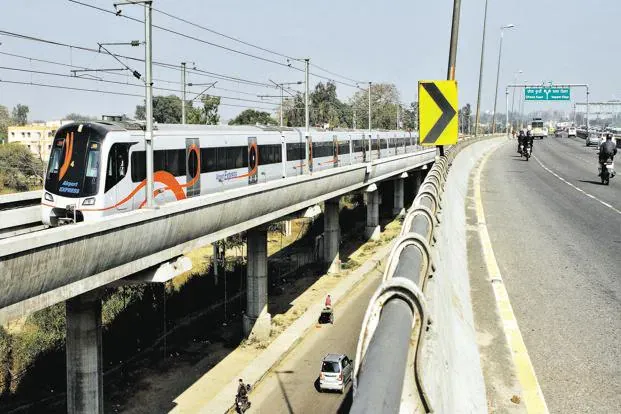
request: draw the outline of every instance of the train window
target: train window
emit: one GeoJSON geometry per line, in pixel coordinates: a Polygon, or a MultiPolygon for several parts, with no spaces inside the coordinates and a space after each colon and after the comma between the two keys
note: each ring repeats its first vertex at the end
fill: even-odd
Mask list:
{"type": "Polygon", "coordinates": [[[206,173],[216,171],[216,148],[201,148],[201,173],[206,173]]]}
{"type": "Polygon", "coordinates": [[[247,168],[247,147],[238,146],[236,147],[227,147],[227,169],[232,169],[243,168],[245,165],[247,168]]]}
{"type": "Polygon", "coordinates": [[[219,147],[217,148],[216,149],[216,171],[222,171],[227,169],[227,148],[225,147],[219,147]]]}
{"type": "Polygon", "coordinates": [[[380,140],[382,150],[383,149],[385,149],[389,148],[388,139],[381,139],[377,138],[380,140]]]}
{"type": "Polygon", "coordinates": [[[287,161],[292,161],[301,160],[305,159],[305,143],[288,143],[286,147],[287,149],[287,161]]]}
{"type": "Polygon", "coordinates": [[[339,142],[339,153],[340,155],[345,154],[349,154],[349,143],[347,142],[339,142]]]}
{"type": "Polygon", "coordinates": [[[379,138],[377,139],[372,140],[372,149],[375,150],[379,150],[379,138]]]}
{"type": "Polygon", "coordinates": [[[270,145],[258,145],[259,161],[259,165],[263,165],[270,164],[279,163],[282,161],[281,144],[272,144],[270,145]]]}
{"type": "Polygon", "coordinates": [[[109,190],[123,178],[124,178],[127,172],[127,168],[129,159],[128,154],[129,145],[117,143],[112,145],[108,156],[108,160],[105,185],[105,193],[109,190]]]}
{"type": "Polygon", "coordinates": [[[312,146],[313,148],[313,158],[329,157],[333,157],[333,142],[313,142],[312,146]]]}
{"type": "Polygon", "coordinates": [[[166,163],[164,169],[176,177],[182,176],[186,176],[186,161],[185,163],[186,149],[176,149],[172,150],[165,150],[166,163]]]}
{"type": "Polygon", "coordinates": [[[131,154],[131,174],[132,182],[140,182],[146,178],[146,168],[145,151],[136,151],[131,154]]]}

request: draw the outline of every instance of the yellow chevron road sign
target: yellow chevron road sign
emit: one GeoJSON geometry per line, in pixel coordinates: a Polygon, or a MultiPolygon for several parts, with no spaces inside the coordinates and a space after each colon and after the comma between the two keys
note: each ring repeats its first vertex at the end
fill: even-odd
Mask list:
{"type": "Polygon", "coordinates": [[[458,139],[458,102],[457,83],[453,80],[436,80],[434,81],[419,81],[418,87],[419,105],[419,131],[420,141],[422,145],[449,145],[456,144],[458,139]]]}

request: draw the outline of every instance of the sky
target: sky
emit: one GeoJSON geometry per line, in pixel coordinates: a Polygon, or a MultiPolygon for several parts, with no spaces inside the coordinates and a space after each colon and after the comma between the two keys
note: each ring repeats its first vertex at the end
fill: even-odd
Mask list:
{"type": "MultiPolygon", "coordinates": [[[[153,0],[154,8],[222,33],[290,57],[311,59],[311,90],[322,76],[353,85],[357,80],[363,88],[368,81],[395,83],[405,104],[416,100],[418,80],[446,78],[453,5],[453,0],[317,0],[304,2],[287,0],[252,1],[248,0],[153,0]]],[[[500,73],[497,112],[505,112],[504,88],[509,82],[589,83],[591,102],[621,99],[619,19],[621,15],[621,0],[488,0],[488,9],[481,111],[492,111],[501,25],[514,24],[516,28],[505,30],[500,73]]],[[[0,104],[10,108],[19,103],[30,106],[30,119],[51,120],[75,112],[99,117],[103,114],[134,114],[135,106],[143,101],[144,87],[127,85],[141,83],[126,71],[94,75],[120,84],[26,72],[26,70],[70,75],[70,65],[91,68],[119,69],[124,67],[110,56],[20,39],[0,33],[0,104]],[[5,81],[46,84],[119,92],[138,96],[125,96],[6,83],[5,81]],[[57,64],[38,62],[27,58],[50,60],[57,64]]],[[[199,39],[203,42],[153,28],[153,60],[175,65],[185,61],[198,69],[261,83],[304,81],[304,73],[286,66],[304,67],[300,62],[235,42],[153,11],[153,23],[199,39]],[[268,62],[203,43],[213,43],[273,61],[268,62]]],[[[69,44],[97,49],[97,44],[144,40],[144,25],[65,0],[0,0],[0,30],[69,44]]],[[[456,70],[460,105],[476,105],[485,0],[462,0],[456,70]]],[[[278,89],[209,77],[203,74],[189,73],[187,81],[196,84],[218,81],[211,93],[227,97],[222,103],[220,110],[223,119],[230,119],[248,106],[270,111],[277,107],[279,98],[260,98],[256,95],[279,95],[278,89]]],[[[181,70],[154,67],[154,86],[174,91],[155,90],[154,94],[180,93],[181,70]]],[[[144,48],[124,45],[105,46],[113,53],[144,58],[144,48]]],[[[541,109],[571,110],[571,103],[540,103],[526,102],[525,112],[541,109]]],[[[145,13],[142,6],[122,6],[122,15],[143,19],[145,13]]],[[[338,96],[345,101],[356,92],[355,87],[337,83],[338,96]]],[[[115,0],[79,0],[112,11],[115,0]]],[[[144,74],[144,62],[122,60],[131,69],[144,74]]],[[[571,102],[585,102],[585,90],[574,89],[571,102]]],[[[207,86],[193,85],[187,98],[193,98],[207,86]]]]}

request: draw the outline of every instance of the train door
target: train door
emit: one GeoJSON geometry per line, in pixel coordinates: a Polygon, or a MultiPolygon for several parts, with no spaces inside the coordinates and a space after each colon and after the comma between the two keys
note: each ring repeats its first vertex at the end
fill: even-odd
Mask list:
{"type": "Polygon", "coordinates": [[[121,211],[129,210],[131,203],[120,203],[131,191],[131,189],[121,184],[121,180],[125,177],[128,171],[129,157],[129,148],[131,144],[125,143],[116,143],[111,146],[108,157],[105,185],[106,201],[106,205],[114,205],[116,210],[121,211]]]}
{"type": "Polygon", "coordinates": [[[339,143],[337,135],[333,135],[333,166],[338,168],[339,164],[339,143]]]}
{"type": "Polygon", "coordinates": [[[248,184],[250,185],[258,183],[258,178],[259,158],[257,141],[257,137],[249,137],[248,140],[248,184]]]}
{"type": "Polygon", "coordinates": [[[200,142],[198,138],[186,138],[186,196],[189,197],[200,195],[201,189],[200,176],[201,165],[200,153],[201,155],[200,146],[200,142]]]}

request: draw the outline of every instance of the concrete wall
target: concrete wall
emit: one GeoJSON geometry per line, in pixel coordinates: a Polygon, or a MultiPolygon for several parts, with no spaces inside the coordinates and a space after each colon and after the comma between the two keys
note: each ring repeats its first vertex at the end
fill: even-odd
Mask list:
{"type": "Polygon", "coordinates": [[[467,257],[466,220],[465,209],[470,171],[479,159],[499,141],[495,139],[475,143],[463,149],[452,164],[443,195],[441,221],[437,231],[437,241],[434,253],[434,261],[437,267],[433,278],[429,280],[426,291],[426,295],[433,324],[428,342],[425,343],[423,358],[423,372],[424,379],[435,413],[487,413],[486,396],[485,388],[476,339],[471,303],[467,257]]]}
{"type": "Polygon", "coordinates": [[[155,210],[132,211],[105,220],[62,227],[0,241],[0,323],[65,300],[163,262],[206,244],[277,219],[330,198],[339,196],[432,162],[436,151],[432,149],[379,160],[369,164],[342,167],[316,173],[311,176],[305,175],[175,202],[155,210]]]}

